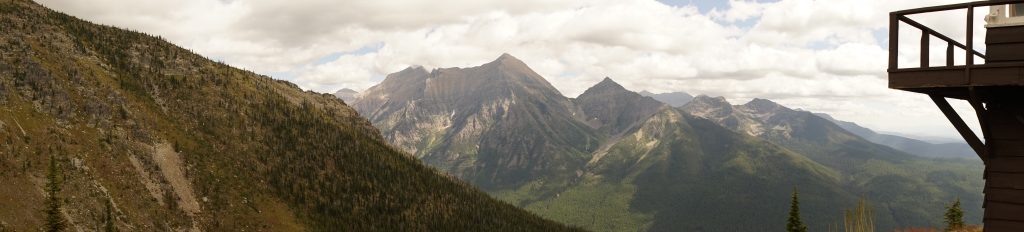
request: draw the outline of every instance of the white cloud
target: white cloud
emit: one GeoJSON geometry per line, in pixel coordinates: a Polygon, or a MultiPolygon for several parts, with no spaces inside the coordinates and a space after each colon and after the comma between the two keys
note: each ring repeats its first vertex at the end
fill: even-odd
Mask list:
{"type": "MultiPolygon", "coordinates": [[[[713,9],[703,14],[694,6],[668,6],[654,1],[632,0],[606,0],[584,1],[567,0],[391,1],[363,0],[342,1],[198,0],[167,1],[153,0],[41,0],[46,6],[94,21],[158,34],[181,46],[240,67],[285,78],[307,89],[328,93],[344,87],[360,90],[373,85],[383,76],[416,64],[429,68],[475,66],[490,61],[505,51],[523,60],[565,94],[574,97],[607,75],[629,88],[657,92],[679,91],[725,96],[737,103],[756,97],[773,99],[796,108],[820,111],[883,130],[930,135],[955,136],[955,132],[926,97],[887,89],[885,70],[887,62],[886,40],[876,34],[887,31],[889,11],[950,3],[951,0],[906,1],[866,0],[784,0],[773,2],[730,0],[726,9],[713,9]],[[898,121],[889,117],[894,111],[901,115],[898,121]]],[[[964,38],[963,15],[912,16],[955,38],[964,38]]],[[[917,32],[904,24],[900,39],[902,67],[918,65],[917,32]]],[[[935,39],[932,63],[943,63],[939,41],[935,39]]],[[[983,34],[980,18],[987,10],[977,12],[977,34],[983,34]]]]}
{"type": "Polygon", "coordinates": [[[729,0],[729,8],[724,10],[716,9],[711,10],[708,15],[712,18],[728,22],[734,22],[747,20],[761,16],[768,3],[759,3],[755,1],[749,1],[729,0]]]}
{"type": "Polygon", "coordinates": [[[831,73],[843,75],[871,75],[882,76],[887,68],[888,51],[874,44],[848,43],[844,43],[833,49],[816,51],[817,69],[827,73],[831,73]]]}

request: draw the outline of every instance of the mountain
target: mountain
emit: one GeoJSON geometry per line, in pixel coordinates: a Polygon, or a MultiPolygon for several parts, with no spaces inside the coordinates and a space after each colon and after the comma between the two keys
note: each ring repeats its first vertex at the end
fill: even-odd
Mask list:
{"type": "Polygon", "coordinates": [[[967,144],[962,142],[954,143],[933,143],[901,136],[879,133],[867,128],[861,126],[855,123],[837,120],[826,114],[815,114],[821,117],[830,120],[844,129],[865,139],[871,142],[891,147],[904,152],[924,157],[976,159],[977,155],[967,144]]]}
{"type": "MultiPolygon", "coordinates": [[[[699,96],[681,109],[699,117],[706,118],[732,130],[760,138],[801,154],[847,177],[843,181],[844,187],[853,190],[868,199],[881,204],[876,206],[876,223],[885,226],[925,224],[938,225],[942,210],[941,203],[958,196],[967,208],[980,209],[982,184],[980,174],[983,167],[979,161],[941,160],[921,158],[878,144],[873,143],[845,130],[831,121],[809,112],[791,109],[766,99],[755,99],[743,105],[731,105],[722,97],[699,96]]],[[[967,219],[971,221],[980,221],[980,212],[968,212],[967,219]]]]}
{"type": "Polygon", "coordinates": [[[836,173],[799,155],[758,139],[731,131],[705,119],[697,118],[626,89],[607,78],[586,91],[575,100],[587,115],[587,119],[598,118],[595,128],[610,135],[593,155],[575,182],[553,197],[544,198],[528,189],[495,193],[503,199],[519,203],[538,214],[574,225],[601,231],[631,231],[636,230],[659,231],[754,231],[769,227],[782,228],[783,222],[757,215],[785,214],[785,203],[773,200],[786,197],[796,186],[806,194],[804,211],[811,221],[837,220],[829,207],[855,201],[854,196],[839,187],[836,173]]]}
{"type": "Polygon", "coordinates": [[[409,152],[431,165],[460,177],[482,188],[489,190],[518,185],[537,178],[543,178],[552,183],[566,183],[573,174],[565,170],[580,170],[591,152],[596,149],[600,137],[578,118],[583,113],[543,78],[513,56],[505,54],[494,61],[477,67],[436,69],[429,72],[421,67],[411,67],[388,76],[379,84],[367,89],[353,105],[383,132],[385,138],[396,146],[409,152]]]}
{"type": "MultiPolygon", "coordinates": [[[[840,210],[853,207],[861,195],[878,206],[878,227],[882,230],[911,226],[939,226],[944,205],[958,195],[967,207],[980,207],[981,164],[962,161],[937,161],[916,157],[866,141],[813,114],[793,110],[763,99],[735,107],[724,99],[701,96],[680,109],[626,89],[607,77],[574,99],[566,98],[518,59],[506,54],[494,61],[477,67],[427,70],[415,66],[387,76],[386,80],[364,92],[353,105],[383,132],[385,139],[430,164],[483,188],[493,196],[550,219],[596,231],[752,231],[783,227],[791,192],[798,188],[805,217],[815,232],[842,221],[840,210]]],[[[980,212],[966,212],[968,221],[980,222],[980,212]]]]}
{"type": "MultiPolygon", "coordinates": [[[[413,67],[388,76],[382,83],[366,91],[355,105],[376,124],[393,143],[414,151],[427,162],[481,186],[499,198],[561,222],[601,231],[706,229],[715,230],[751,230],[768,225],[782,226],[783,222],[764,219],[736,222],[727,215],[743,215],[735,210],[744,205],[786,198],[794,186],[807,187],[808,194],[831,197],[808,197],[806,201],[821,203],[805,210],[822,214],[810,218],[835,220],[837,215],[826,214],[832,202],[853,203],[854,196],[839,189],[833,172],[798,155],[757,139],[730,131],[706,120],[693,117],[651,98],[639,95],[606,78],[574,99],[568,100],[517,60],[507,54],[490,63],[466,69],[442,69],[431,71],[413,67]],[[483,140],[466,141],[466,131],[460,128],[472,128],[489,137],[496,133],[508,138],[529,138],[544,144],[556,143],[560,146],[586,146],[575,150],[558,150],[532,150],[525,154],[485,148],[491,146],[483,140]],[[545,172],[535,172],[518,182],[499,182],[492,179],[504,169],[538,166],[533,163],[565,162],[559,169],[537,167],[545,172]],[[515,163],[493,166],[489,163],[467,163],[464,153],[454,153],[445,147],[479,147],[476,156],[518,156],[515,163]],[[548,112],[535,119],[535,124],[521,124],[512,116],[486,114],[492,112],[540,111],[548,112]],[[590,136],[586,143],[556,140],[567,131],[548,128],[567,123],[579,134],[590,136]],[[708,210],[708,215],[692,216],[693,211],[718,204],[725,207],[708,210]],[[413,143],[404,142],[402,134],[428,135],[413,143]],[[469,167],[452,168],[452,161],[469,167]],[[523,73],[531,75],[496,75],[500,73],[523,73]],[[488,123],[464,123],[491,119],[488,123]],[[704,199],[704,195],[716,195],[715,199],[704,199]],[[474,81],[495,85],[473,85],[474,81]],[[431,135],[442,130],[444,135],[431,135]],[[431,125],[423,122],[443,122],[431,125]]],[[[750,208],[749,213],[784,213],[786,200],[750,208]]]]}
{"type": "Polygon", "coordinates": [[[63,189],[55,195],[63,200],[58,216],[66,222],[69,230],[98,230],[109,223],[122,231],[516,231],[554,231],[570,229],[496,200],[462,182],[440,174],[409,155],[390,147],[371,123],[331,95],[304,92],[295,85],[217,63],[152,36],[93,24],[50,10],[29,1],[0,1],[0,96],[0,170],[0,230],[31,231],[44,227],[44,186],[53,181],[63,189]],[[53,173],[47,171],[51,160],[56,165],[53,173]]]}
{"type": "Polygon", "coordinates": [[[607,77],[572,101],[582,109],[586,121],[588,125],[614,137],[619,136],[638,126],[637,124],[645,121],[649,117],[662,110],[668,106],[652,98],[642,96],[626,89],[611,79],[607,77]]]}
{"type": "Polygon", "coordinates": [[[339,90],[333,94],[333,95],[347,103],[351,103],[352,102],[356,99],[358,92],[354,90],[346,88],[342,88],[344,89],[339,90]]]}
{"type": "Polygon", "coordinates": [[[672,106],[673,107],[679,107],[684,105],[690,102],[694,97],[688,93],[682,92],[676,92],[662,93],[656,94],[646,91],[641,91],[639,94],[643,96],[647,96],[664,103],[672,106]]]}

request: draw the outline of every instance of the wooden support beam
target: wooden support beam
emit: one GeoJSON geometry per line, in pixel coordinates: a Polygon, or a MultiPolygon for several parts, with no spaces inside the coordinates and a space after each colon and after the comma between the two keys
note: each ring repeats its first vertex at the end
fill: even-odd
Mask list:
{"type": "MultiPolygon", "coordinates": [[[[987,122],[987,110],[978,96],[975,87],[971,86],[972,87],[968,87],[968,95],[969,93],[968,101],[974,109],[977,115],[982,132],[983,136],[987,139],[992,137],[990,133],[990,129],[987,122]]],[[[991,146],[986,146],[986,154],[991,156],[991,146]]]]}
{"type": "Polygon", "coordinates": [[[975,152],[977,153],[983,162],[987,164],[988,156],[986,146],[966,124],[963,120],[951,106],[945,98],[937,95],[929,95],[931,98],[947,118],[975,152]]]}

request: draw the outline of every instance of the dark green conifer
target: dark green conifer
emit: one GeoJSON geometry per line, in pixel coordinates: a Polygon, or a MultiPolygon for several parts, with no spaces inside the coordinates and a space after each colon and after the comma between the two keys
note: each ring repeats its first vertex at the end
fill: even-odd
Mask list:
{"type": "Polygon", "coordinates": [[[799,205],[798,194],[795,188],[792,195],[791,205],[786,232],[807,232],[807,227],[802,222],[800,216],[799,209],[799,205]]]}
{"type": "Polygon", "coordinates": [[[945,214],[945,220],[946,226],[945,231],[956,231],[963,228],[964,226],[963,216],[963,212],[960,206],[960,201],[958,197],[951,205],[947,207],[947,210],[945,214]]]}

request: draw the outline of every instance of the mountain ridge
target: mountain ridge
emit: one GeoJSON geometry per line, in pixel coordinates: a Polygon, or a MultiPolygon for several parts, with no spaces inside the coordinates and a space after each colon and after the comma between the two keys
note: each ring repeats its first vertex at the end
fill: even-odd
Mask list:
{"type": "MultiPolygon", "coordinates": [[[[381,114],[372,122],[386,134],[398,131],[418,139],[418,143],[398,142],[403,147],[410,147],[428,163],[480,186],[496,197],[557,221],[601,231],[646,230],[658,231],[689,230],[755,230],[768,227],[781,227],[781,221],[763,220],[734,221],[736,215],[745,218],[766,214],[783,214],[786,206],[770,200],[778,197],[785,203],[794,186],[800,186],[802,198],[816,221],[841,221],[840,215],[830,213],[836,209],[852,207],[860,195],[880,202],[888,213],[880,215],[877,225],[884,230],[907,226],[938,225],[941,200],[959,194],[967,207],[979,206],[980,177],[969,171],[978,164],[948,161],[929,161],[865,141],[831,122],[805,111],[791,109],[766,99],[755,99],[743,105],[733,105],[721,97],[698,96],[682,107],[676,108],[629,90],[606,77],[577,97],[570,99],[559,95],[547,85],[508,85],[516,81],[498,80],[490,82],[503,84],[481,89],[442,88],[441,92],[487,91],[488,96],[470,95],[473,100],[502,95],[504,89],[518,89],[514,98],[498,98],[504,105],[485,101],[453,103],[447,98],[418,98],[411,107],[402,107],[403,116],[381,114]],[[473,125],[480,130],[501,133],[488,143],[521,144],[508,138],[529,138],[534,143],[576,147],[572,150],[520,150],[501,154],[485,149],[469,150],[477,153],[458,153],[436,147],[483,147],[492,145],[447,132],[456,123],[397,130],[391,125],[405,118],[447,117],[451,111],[429,112],[422,104],[434,101],[473,110],[467,112],[503,112],[516,108],[556,113],[533,119],[540,124],[516,125],[502,123],[510,118],[500,113],[473,125]],[[518,181],[498,182],[487,180],[503,173],[483,170],[503,168],[545,170],[519,176],[518,181]],[[499,154],[491,157],[508,157],[505,162],[463,162],[453,157],[480,156],[483,152],[499,154]],[[714,204],[725,206],[705,214],[695,214],[695,209],[706,209],[714,204]],[[912,192],[923,197],[908,200],[894,191],[912,192]],[[561,140],[551,138],[567,138],[566,132],[581,135],[587,139],[561,140]],[[920,164],[920,174],[897,171],[920,164]],[[743,203],[734,199],[757,199],[763,206],[749,207],[754,201],[743,203]],[[557,163],[561,166],[534,166],[528,162],[557,163]],[[557,124],[573,125],[571,130],[554,129],[557,124]],[[523,101],[524,98],[558,100],[552,101],[523,101]],[[935,178],[939,176],[966,181],[958,182],[935,178]],[[921,190],[909,189],[905,186],[923,186],[921,190]],[[435,131],[445,131],[445,135],[434,135],[435,131]],[[478,172],[459,172],[460,168],[478,172]]],[[[495,64],[491,62],[477,67],[454,69],[441,77],[471,75],[471,70],[495,64]]],[[[978,212],[970,212],[967,220],[980,221],[978,212]]],[[[382,112],[378,109],[356,108],[361,112],[382,112]]],[[[466,79],[489,79],[497,76],[474,76],[466,79]]],[[[812,229],[824,231],[825,224],[816,224],[812,229]]]]}
{"type": "Polygon", "coordinates": [[[569,175],[541,174],[563,169],[578,169],[578,161],[595,148],[587,145],[598,139],[596,134],[586,129],[590,127],[575,119],[583,113],[537,73],[529,69],[523,62],[508,54],[504,54],[491,62],[471,68],[440,68],[427,73],[422,69],[391,74],[380,84],[369,89],[353,104],[381,129],[388,140],[434,166],[460,177],[473,176],[469,181],[486,189],[512,183],[519,183],[536,176],[551,176],[561,182],[568,181],[569,175]],[[532,128],[545,131],[559,131],[559,133],[545,133],[527,137],[510,134],[515,128],[532,128]],[[560,151],[551,157],[530,157],[548,150],[560,151]]]}
{"type": "Polygon", "coordinates": [[[11,146],[0,146],[0,177],[8,187],[0,189],[0,219],[6,229],[31,230],[44,227],[43,205],[46,163],[53,162],[61,175],[61,215],[69,229],[87,230],[109,224],[120,230],[196,230],[229,231],[254,230],[289,231],[459,230],[466,231],[512,230],[573,230],[491,198],[463,182],[444,176],[387,144],[371,123],[333,95],[302,91],[296,85],[212,61],[153,36],[86,22],[28,1],[0,1],[0,27],[11,33],[0,33],[0,102],[4,113],[0,115],[0,139],[11,146]]]}
{"type": "Polygon", "coordinates": [[[652,98],[643,96],[628,90],[611,79],[607,77],[586,91],[572,101],[581,108],[586,118],[586,122],[593,127],[602,131],[610,136],[619,136],[634,128],[638,122],[642,121],[668,106],[652,98]]]}
{"type": "Polygon", "coordinates": [[[908,137],[888,134],[875,131],[852,122],[838,120],[826,114],[817,114],[822,117],[834,122],[841,127],[855,134],[872,142],[888,146],[905,152],[923,157],[936,158],[949,158],[972,159],[977,157],[976,153],[965,142],[953,142],[937,143],[910,138],[908,137]]]}
{"type": "MultiPolygon", "coordinates": [[[[905,203],[901,205],[886,205],[884,211],[889,214],[877,219],[876,223],[888,226],[900,224],[900,220],[912,219],[937,224],[941,208],[933,205],[956,194],[968,208],[980,208],[981,196],[977,189],[981,189],[980,162],[976,160],[944,160],[919,157],[882,145],[873,143],[842,128],[831,121],[807,111],[794,110],[769,101],[756,99],[743,105],[730,105],[721,98],[699,97],[681,109],[698,116],[706,118],[733,130],[766,140],[801,154],[846,176],[842,183],[848,188],[859,189],[865,198],[884,201],[898,201],[903,193],[913,193],[922,200],[905,203]],[[709,105],[717,105],[718,107],[705,107],[709,105]],[[915,170],[910,173],[902,170],[915,170]]],[[[967,215],[968,220],[980,220],[979,212],[967,215]]]]}
{"type": "Polygon", "coordinates": [[[679,107],[684,105],[691,101],[695,97],[689,93],[683,92],[671,92],[655,94],[645,90],[638,93],[641,95],[651,97],[657,100],[670,105],[674,107],[679,107]]]}

